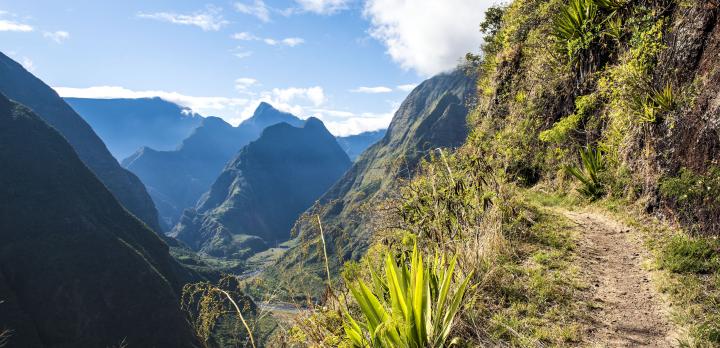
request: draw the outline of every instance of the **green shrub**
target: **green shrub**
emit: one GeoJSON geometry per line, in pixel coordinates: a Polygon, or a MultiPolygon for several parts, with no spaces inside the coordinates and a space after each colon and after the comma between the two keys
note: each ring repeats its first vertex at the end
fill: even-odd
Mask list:
{"type": "Polygon", "coordinates": [[[582,186],[577,190],[582,194],[592,199],[598,199],[605,193],[604,186],[600,180],[600,175],[604,168],[604,162],[602,152],[598,149],[594,149],[587,147],[579,150],[581,158],[581,164],[582,168],[575,166],[569,166],[565,167],[566,171],[580,181],[582,186]]]}
{"type": "Polygon", "coordinates": [[[674,236],[663,249],[660,259],[660,267],[676,273],[711,273],[720,270],[720,243],[714,240],[706,238],[694,238],[686,236],[674,236]]]}
{"type": "Polygon", "coordinates": [[[453,327],[455,317],[459,310],[471,275],[461,281],[455,280],[454,270],[456,263],[456,257],[447,264],[444,259],[436,256],[432,262],[426,264],[415,246],[410,259],[410,269],[403,261],[397,264],[393,255],[387,254],[385,265],[385,278],[372,274],[372,291],[362,280],[350,288],[352,295],[359,305],[363,318],[355,318],[346,311],[344,325],[347,337],[355,347],[443,347],[448,339],[453,327]]]}
{"type": "Polygon", "coordinates": [[[689,225],[692,233],[703,231],[717,234],[720,229],[720,167],[712,166],[703,174],[696,173],[689,169],[681,168],[679,176],[662,179],[660,183],[660,194],[670,202],[679,213],[681,220],[689,225]]]}

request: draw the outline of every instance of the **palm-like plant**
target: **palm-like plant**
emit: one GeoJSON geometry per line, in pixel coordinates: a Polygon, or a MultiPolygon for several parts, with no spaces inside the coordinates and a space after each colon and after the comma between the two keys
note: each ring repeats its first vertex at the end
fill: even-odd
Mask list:
{"type": "Polygon", "coordinates": [[[443,258],[435,257],[432,263],[426,265],[415,246],[410,259],[410,268],[405,262],[395,263],[393,255],[387,255],[385,262],[385,279],[372,272],[373,291],[362,281],[350,288],[352,295],[357,302],[364,319],[354,318],[346,311],[344,326],[347,337],[354,347],[406,347],[410,348],[433,347],[443,347],[448,339],[456,316],[459,310],[471,276],[461,281],[454,281],[454,273],[456,262],[454,257],[448,265],[443,258]]]}
{"type": "Polygon", "coordinates": [[[593,0],[570,0],[568,4],[563,8],[555,19],[554,24],[554,35],[563,42],[566,43],[576,39],[581,38],[587,34],[590,29],[590,24],[594,21],[598,11],[598,7],[593,0]]]}
{"type": "Polygon", "coordinates": [[[604,188],[599,176],[600,172],[604,169],[604,162],[602,152],[598,149],[588,147],[579,150],[581,158],[581,163],[582,169],[576,166],[569,166],[565,167],[566,171],[580,181],[583,185],[578,190],[580,193],[593,199],[600,198],[604,193],[604,188]]]}

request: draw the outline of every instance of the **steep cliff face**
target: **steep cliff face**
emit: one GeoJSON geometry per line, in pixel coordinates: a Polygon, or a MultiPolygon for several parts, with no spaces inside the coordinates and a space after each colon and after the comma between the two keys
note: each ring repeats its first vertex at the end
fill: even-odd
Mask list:
{"type": "Polygon", "coordinates": [[[540,183],[561,190],[580,185],[563,169],[569,166],[582,168],[578,154],[580,148],[597,149],[605,156],[599,175],[602,195],[643,202],[648,212],[676,219],[693,232],[717,234],[720,229],[720,203],[714,198],[720,190],[720,86],[720,32],[718,3],[708,0],[685,2],[670,1],[578,2],[590,13],[567,32],[562,24],[563,15],[574,11],[565,1],[516,1],[508,6],[495,34],[488,37],[481,72],[479,105],[472,120],[474,128],[473,145],[483,150],[490,163],[509,177],[524,184],[540,183]]]}
{"type": "Polygon", "coordinates": [[[15,100],[30,108],[41,118],[60,132],[74,148],[80,158],[88,167],[108,188],[128,210],[154,230],[160,231],[157,212],[152,200],[140,180],[133,174],[122,168],[109,152],[104,144],[87,123],[48,86],[27,71],[19,64],[0,52],[0,92],[4,93],[8,98],[15,100]]]}
{"type": "Polygon", "coordinates": [[[179,306],[179,291],[185,282],[197,280],[196,276],[176,263],[168,253],[168,247],[157,235],[124,209],[110,192],[81,161],[63,136],[25,107],[10,101],[0,94],[0,161],[4,164],[0,176],[0,279],[0,327],[13,330],[9,342],[12,347],[104,347],[120,345],[123,341],[130,346],[150,346],[195,347],[200,345],[179,306]]]}
{"type": "MultiPolygon", "coordinates": [[[[308,214],[319,214],[324,226],[334,267],[349,259],[357,259],[362,256],[371,236],[371,216],[367,216],[365,207],[379,202],[398,185],[399,180],[411,176],[420,160],[438,148],[453,148],[462,145],[468,134],[466,120],[469,106],[475,95],[475,79],[460,69],[451,73],[438,75],[424,82],[411,92],[396,113],[384,137],[365,151],[342,178],[336,183],[320,198],[318,207],[308,210],[308,214]]],[[[311,288],[321,289],[323,269],[321,265],[318,230],[315,222],[300,222],[296,225],[299,236],[300,246],[293,248],[268,270],[268,277],[288,279],[300,274],[304,276],[303,283],[311,288]],[[306,250],[314,251],[307,255],[306,250]]]]}
{"type": "Polygon", "coordinates": [[[337,143],[335,139],[318,119],[309,118],[301,128],[282,123],[266,128],[259,139],[244,147],[225,168],[210,189],[199,201],[195,209],[187,211],[173,231],[174,236],[196,249],[212,255],[236,258],[245,258],[251,253],[289,239],[293,222],[306,209],[344,173],[350,165],[350,160],[337,143]]]}
{"type": "Polygon", "coordinates": [[[206,117],[201,124],[175,151],[160,151],[144,147],[122,162],[123,166],[139,176],[148,189],[159,211],[165,229],[169,230],[176,224],[183,210],[194,206],[202,194],[208,190],[225,165],[241,148],[259,137],[264,128],[274,124],[285,122],[294,125],[301,125],[302,121],[293,115],[278,110],[266,103],[261,103],[251,118],[234,127],[218,117],[206,117]]]}

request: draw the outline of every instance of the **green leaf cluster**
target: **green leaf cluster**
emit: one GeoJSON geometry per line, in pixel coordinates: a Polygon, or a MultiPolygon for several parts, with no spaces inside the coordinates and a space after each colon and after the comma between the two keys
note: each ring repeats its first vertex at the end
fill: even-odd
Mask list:
{"type": "Polygon", "coordinates": [[[446,263],[444,257],[435,256],[432,262],[426,263],[415,245],[411,255],[409,268],[404,260],[396,264],[395,255],[387,254],[385,261],[385,278],[372,272],[372,284],[368,285],[362,281],[350,286],[351,294],[359,305],[362,315],[355,318],[349,311],[345,313],[344,329],[354,347],[443,347],[449,339],[455,318],[460,309],[471,275],[462,280],[457,280],[455,275],[456,257],[446,263]]]}
{"type": "Polygon", "coordinates": [[[601,150],[587,147],[586,148],[580,149],[579,152],[581,159],[581,167],[575,166],[569,166],[565,167],[566,171],[580,181],[582,185],[577,191],[592,199],[597,199],[603,196],[605,192],[603,184],[600,179],[600,174],[604,169],[604,162],[601,150]]]}

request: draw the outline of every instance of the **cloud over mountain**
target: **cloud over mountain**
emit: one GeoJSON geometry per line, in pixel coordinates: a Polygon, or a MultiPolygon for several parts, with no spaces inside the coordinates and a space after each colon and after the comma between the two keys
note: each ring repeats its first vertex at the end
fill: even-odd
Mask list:
{"type": "Polygon", "coordinates": [[[411,0],[368,0],[365,5],[364,12],[371,22],[370,34],[383,43],[392,59],[406,69],[411,69],[422,75],[427,76],[452,69],[467,52],[478,51],[482,38],[480,31],[467,29],[477,27],[484,17],[484,10],[494,3],[487,0],[411,0]]]}

